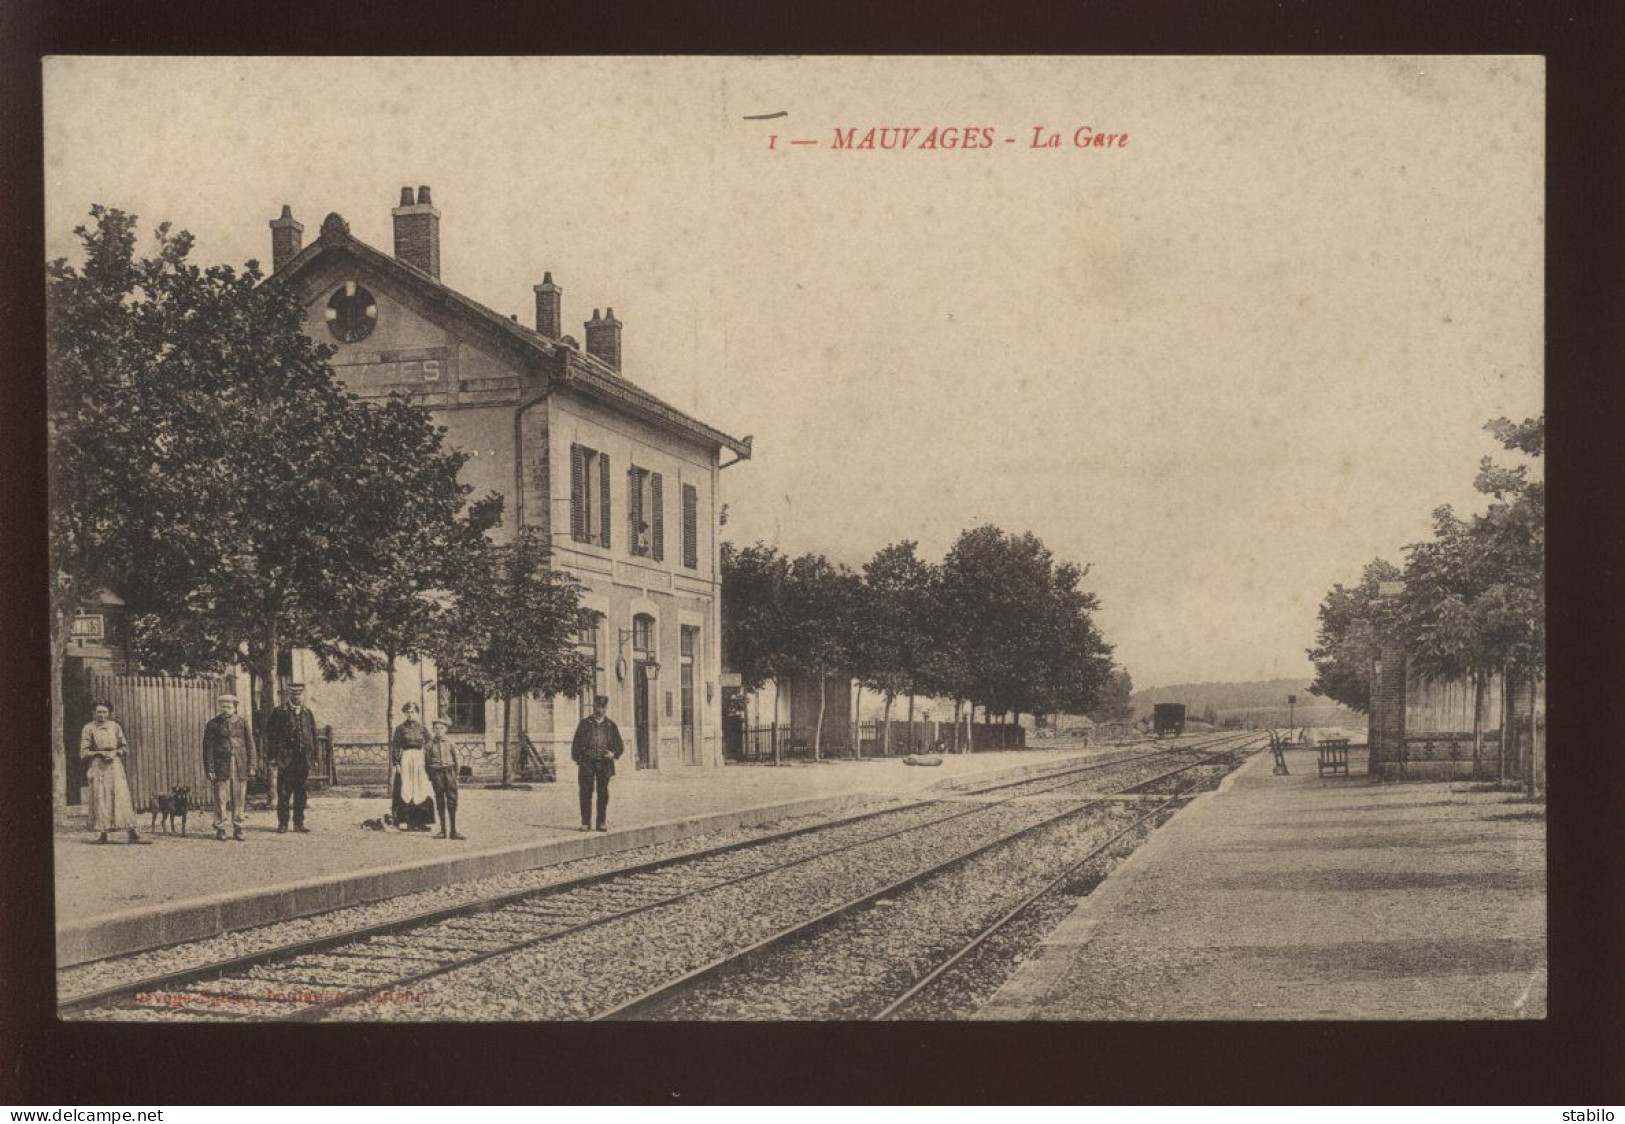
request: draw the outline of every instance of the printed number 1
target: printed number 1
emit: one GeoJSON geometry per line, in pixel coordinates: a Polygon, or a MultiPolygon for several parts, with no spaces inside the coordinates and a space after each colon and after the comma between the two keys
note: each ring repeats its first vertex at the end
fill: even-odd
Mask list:
{"type": "Polygon", "coordinates": [[[776,149],[777,134],[770,135],[770,150],[776,149]]]}

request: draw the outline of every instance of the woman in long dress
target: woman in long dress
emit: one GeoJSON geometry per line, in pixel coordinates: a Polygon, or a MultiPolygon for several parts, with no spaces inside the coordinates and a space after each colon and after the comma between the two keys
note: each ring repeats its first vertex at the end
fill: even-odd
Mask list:
{"type": "Polygon", "coordinates": [[[424,747],[431,734],[417,719],[417,705],[409,702],[402,707],[405,719],[395,730],[391,739],[392,788],[392,808],[396,826],[402,830],[428,832],[436,817],[432,784],[424,764],[424,747]]]}
{"type": "Polygon", "coordinates": [[[98,843],[107,844],[110,831],[125,830],[129,843],[142,843],[134,827],[135,813],[123,761],[128,753],[128,742],[120,725],[111,719],[112,707],[104,702],[95,706],[93,720],[82,728],[80,755],[87,763],[87,779],[90,791],[89,807],[92,830],[99,833],[98,843]]]}

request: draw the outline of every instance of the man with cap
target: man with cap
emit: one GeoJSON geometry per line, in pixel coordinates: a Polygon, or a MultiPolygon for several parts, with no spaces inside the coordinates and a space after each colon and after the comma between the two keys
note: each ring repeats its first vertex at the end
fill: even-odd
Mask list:
{"type": "Polygon", "coordinates": [[[456,823],[459,777],[461,759],[455,744],[447,741],[445,737],[450,725],[443,717],[432,721],[432,734],[423,748],[424,762],[433,790],[435,803],[439,813],[440,830],[437,837],[458,840],[466,838],[458,833],[456,823]]]}
{"type": "Polygon", "coordinates": [[[272,711],[265,732],[267,766],[275,775],[278,792],[277,808],[278,834],[288,830],[291,802],[293,830],[302,833],[309,832],[304,823],[307,798],[306,787],[310,763],[315,759],[317,750],[315,721],[312,713],[303,703],[304,685],[299,683],[289,683],[283,703],[272,711]]]}
{"type": "Polygon", "coordinates": [[[580,831],[592,830],[590,816],[596,789],[597,831],[607,831],[606,811],[609,800],[609,783],[615,772],[615,761],[624,753],[624,745],[617,725],[605,714],[610,699],[600,694],[595,697],[592,715],[580,721],[572,742],[572,758],[578,765],[578,780],[581,818],[580,831]]]}
{"type": "Polygon", "coordinates": [[[222,694],[217,699],[219,713],[205,725],[203,736],[204,772],[213,787],[216,813],[215,828],[217,840],[226,841],[227,807],[231,810],[232,837],[237,841],[244,841],[243,826],[249,760],[255,749],[250,725],[237,713],[239,701],[234,695],[222,694]]]}

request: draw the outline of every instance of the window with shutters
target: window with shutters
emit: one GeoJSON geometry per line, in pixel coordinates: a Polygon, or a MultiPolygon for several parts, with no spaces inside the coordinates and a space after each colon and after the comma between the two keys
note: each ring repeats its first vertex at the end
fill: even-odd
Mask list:
{"type": "Polygon", "coordinates": [[[682,566],[691,569],[698,569],[698,498],[697,489],[694,485],[684,484],[682,488],[682,566]]]}
{"type": "Polygon", "coordinates": [[[663,560],[663,475],[633,465],[628,472],[628,518],[629,552],[635,556],[663,560]]]}
{"type": "Polygon", "coordinates": [[[610,520],[610,465],[608,455],[574,443],[571,447],[571,534],[574,541],[607,547],[611,545],[610,520]]]}

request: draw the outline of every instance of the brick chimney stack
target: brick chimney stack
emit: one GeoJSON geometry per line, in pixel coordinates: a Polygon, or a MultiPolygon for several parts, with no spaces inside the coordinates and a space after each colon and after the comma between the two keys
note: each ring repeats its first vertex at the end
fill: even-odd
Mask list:
{"type": "Polygon", "coordinates": [[[616,319],[612,306],[606,310],[604,317],[600,319],[597,308],[593,313],[593,318],[585,323],[586,339],[586,349],[588,353],[606,363],[618,372],[621,367],[621,336],[622,322],[616,319]]]}
{"type": "Polygon", "coordinates": [[[438,280],[440,273],[440,237],[439,232],[440,212],[432,205],[429,186],[418,186],[415,203],[411,187],[402,187],[400,205],[393,209],[395,257],[430,274],[438,280]]]}
{"type": "Polygon", "coordinates": [[[532,287],[535,294],[535,330],[541,335],[549,339],[559,340],[561,334],[562,288],[554,284],[550,272],[544,272],[544,277],[541,283],[532,287]]]}
{"type": "Polygon", "coordinates": [[[293,218],[290,205],[284,204],[279,218],[271,220],[269,224],[272,234],[272,269],[273,273],[281,270],[286,263],[299,254],[302,248],[302,237],[304,226],[293,218]]]}

